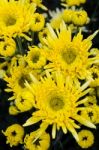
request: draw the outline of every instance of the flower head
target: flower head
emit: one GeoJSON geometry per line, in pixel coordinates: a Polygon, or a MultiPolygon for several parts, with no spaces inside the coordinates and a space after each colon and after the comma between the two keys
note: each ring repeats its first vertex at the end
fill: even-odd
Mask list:
{"type": "Polygon", "coordinates": [[[5,56],[3,57],[8,57],[14,55],[16,50],[16,45],[15,41],[11,38],[5,38],[4,40],[0,41],[0,55],[5,56]]]}
{"type": "Polygon", "coordinates": [[[43,50],[37,47],[29,47],[30,51],[28,53],[26,57],[26,62],[28,63],[29,67],[31,67],[33,69],[39,69],[43,67],[46,63],[46,60],[44,56],[42,50],[43,52],[43,50]]]}
{"type": "Polygon", "coordinates": [[[75,11],[72,16],[72,22],[76,25],[78,26],[82,26],[88,23],[89,21],[89,19],[86,11],[84,10],[78,10],[80,11],[75,11]]]}
{"type": "Polygon", "coordinates": [[[2,0],[4,1],[0,1],[0,36],[4,35],[5,36],[13,37],[20,36],[24,36],[26,35],[22,32],[28,32],[30,29],[33,18],[34,10],[35,12],[36,6],[33,4],[29,4],[27,3],[26,5],[25,1],[20,0],[16,1],[15,0],[11,1],[13,0],[8,1],[2,0]]]}
{"type": "Polygon", "coordinates": [[[35,136],[37,133],[37,131],[33,131],[35,132],[31,132],[30,135],[26,135],[24,141],[25,145],[24,145],[26,149],[31,150],[47,150],[49,148],[50,142],[50,138],[49,133],[48,135],[45,131],[39,138],[40,139],[37,139],[34,143],[35,136]]]}
{"type": "Polygon", "coordinates": [[[16,98],[15,100],[15,104],[18,109],[20,112],[24,112],[29,110],[34,107],[35,103],[34,105],[34,98],[32,94],[30,94],[32,93],[27,90],[29,89],[25,89],[21,94],[21,96],[16,98]]]}
{"type": "Polygon", "coordinates": [[[53,79],[49,73],[47,73],[47,77],[41,78],[41,81],[39,81],[32,76],[32,78],[34,81],[34,83],[30,85],[27,81],[25,85],[29,88],[29,89],[34,96],[35,98],[35,106],[36,110],[32,115],[34,116],[29,119],[28,119],[24,125],[25,126],[33,124],[38,122],[42,119],[41,130],[37,136],[37,137],[50,125],[52,125],[52,137],[55,138],[56,134],[56,130],[62,128],[63,132],[66,134],[68,129],[71,133],[72,133],[76,140],[78,140],[78,136],[75,129],[80,127],[79,125],[75,123],[75,120],[86,126],[94,128],[95,126],[89,121],[88,121],[83,117],[78,114],[78,111],[83,108],[86,109],[86,107],[81,107],[80,105],[85,103],[83,102],[87,101],[87,99],[81,97],[88,93],[90,89],[86,89],[89,83],[89,81],[80,87],[79,83],[77,81],[73,82],[70,78],[65,78],[59,73],[56,74],[55,80],[53,80],[53,79]]]}
{"type": "Polygon", "coordinates": [[[14,96],[9,99],[13,100],[11,99],[16,99],[16,98],[21,96],[22,93],[25,89],[26,88],[24,84],[26,79],[30,84],[31,82],[31,78],[30,80],[29,72],[32,72],[30,68],[21,66],[14,66],[10,74],[10,76],[6,75],[4,79],[7,83],[8,88],[5,90],[8,92],[13,92],[14,96]]]}
{"type": "Polygon", "coordinates": [[[45,69],[53,69],[51,70],[56,71],[60,70],[65,76],[70,76],[74,78],[86,79],[86,78],[90,77],[91,73],[89,69],[92,64],[96,63],[97,58],[98,57],[94,56],[94,52],[90,52],[90,49],[92,45],[92,40],[97,33],[97,31],[92,35],[88,37],[89,38],[83,40],[83,36],[81,33],[81,31],[79,31],[79,33],[72,38],[72,34],[70,28],[68,30],[63,22],[60,27],[60,30],[54,31],[48,23],[48,27],[49,31],[50,32],[46,38],[42,38],[45,43],[42,47],[46,48],[45,49],[44,53],[46,57],[49,62],[45,67],[45,69]],[[91,54],[91,59],[90,57],[91,54]]]}
{"type": "Polygon", "coordinates": [[[70,9],[66,9],[62,12],[62,16],[63,20],[67,23],[71,23],[72,22],[72,18],[74,11],[75,10],[70,9]]]}
{"type": "Polygon", "coordinates": [[[94,136],[92,132],[88,130],[82,130],[78,133],[79,139],[78,144],[79,144],[81,148],[88,148],[92,146],[94,142],[94,136]]]}
{"type": "Polygon", "coordinates": [[[94,123],[94,125],[96,121],[98,116],[97,117],[97,113],[95,109],[97,107],[93,106],[90,106],[92,107],[87,107],[86,109],[82,111],[81,115],[84,117],[84,115],[86,119],[94,123]]]}
{"type": "Polygon", "coordinates": [[[39,30],[43,29],[45,23],[45,19],[43,15],[38,13],[35,13],[33,16],[33,18],[31,26],[31,30],[34,31],[41,31],[39,30]]]}
{"type": "Polygon", "coordinates": [[[11,147],[14,146],[16,146],[20,143],[22,143],[24,134],[24,128],[18,124],[14,124],[10,126],[6,129],[5,133],[4,131],[3,133],[7,138],[7,145],[9,143],[11,147]]]}

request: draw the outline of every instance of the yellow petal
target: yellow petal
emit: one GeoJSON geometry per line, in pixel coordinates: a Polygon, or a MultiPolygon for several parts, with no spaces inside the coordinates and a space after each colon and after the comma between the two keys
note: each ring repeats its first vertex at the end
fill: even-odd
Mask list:
{"type": "Polygon", "coordinates": [[[56,135],[56,124],[54,122],[52,129],[52,138],[55,139],[56,135]]]}
{"type": "Polygon", "coordinates": [[[96,126],[92,123],[81,116],[80,115],[76,115],[75,118],[77,121],[86,126],[92,128],[96,128],[96,126]]]}
{"type": "Polygon", "coordinates": [[[76,140],[77,141],[79,141],[78,135],[76,131],[73,126],[69,123],[66,124],[68,130],[70,131],[76,140]]]}
{"type": "Polygon", "coordinates": [[[42,119],[40,118],[36,117],[38,118],[32,117],[31,117],[26,121],[26,123],[22,125],[24,126],[28,126],[36,123],[40,121],[42,119]]]}

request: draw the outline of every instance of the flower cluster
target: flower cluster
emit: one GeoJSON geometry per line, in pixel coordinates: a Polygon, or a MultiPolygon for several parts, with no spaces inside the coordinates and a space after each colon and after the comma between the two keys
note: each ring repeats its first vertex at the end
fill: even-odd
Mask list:
{"type": "Polygon", "coordinates": [[[65,134],[70,133],[72,134],[78,144],[83,148],[89,148],[94,142],[94,136],[92,132],[85,129],[81,130],[82,128],[96,129],[96,126],[99,122],[99,107],[97,103],[97,99],[99,96],[99,50],[92,47],[92,41],[98,33],[98,30],[91,34],[87,38],[83,37],[82,29],[87,30],[84,26],[90,21],[87,12],[83,9],[77,9],[70,6],[76,5],[78,6],[86,2],[85,0],[66,0],[62,2],[66,4],[66,8],[61,10],[57,9],[56,13],[47,10],[47,7],[43,4],[41,0],[1,0],[0,5],[0,56],[2,60],[0,63],[0,78],[6,82],[6,86],[5,91],[9,93],[9,115],[13,115],[15,117],[21,114],[23,115],[28,112],[30,113],[30,118],[26,119],[22,125],[13,123],[4,131],[2,131],[11,147],[20,144],[22,144],[26,150],[46,150],[50,147],[50,143],[56,139],[59,131],[65,134]],[[34,127],[31,133],[26,131],[25,132],[26,126],[34,127]],[[52,15],[52,19],[47,21],[48,14],[52,15]],[[42,14],[46,11],[46,15],[42,14]],[[39,13],[39,8],[42,13],[39,13]]]}
{"type": "Polygon", "coordinates": [[[50,16],[51,14],[52,19],[50,21],[51,26],[55,29],[58,28],[60,28],[60,24],[61,24],[63,20],[67,25],[68,26],[73,30],[75,31],[76,29],[80,27],[80,28],[89,23],[90,20],[86,11],[84,10],[80,10],[76,9],[78,10],[72,8],[71,10],[70,8],[59,10],[57,7],[56,12],[54,11],[49,11],[50,16]]]}

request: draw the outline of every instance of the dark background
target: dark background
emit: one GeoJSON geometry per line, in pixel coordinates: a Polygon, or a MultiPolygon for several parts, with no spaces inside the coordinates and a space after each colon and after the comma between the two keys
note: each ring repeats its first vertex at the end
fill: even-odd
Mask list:
{"type": "MultiPolygon", "coordinates": [[[[11,125],[15,123],[23,124],[30,115],[30,112],[21,114],[17,116],[12,116],[8,114],[8,111],[9,103],[7,100],[9,96],[8,94],[4,92],[4,88],[6,87],[6,83],[3,82],[5,81],[0,80],[0,150],[22,150],[22,145],[20,145],[16,147],[10,148],[9,145],[6,144],[6,139],[1,132],[1,131],[6,129],[9,125],[11,125]]],[[[89,24],[88,23],[87,28],[89,32],[85,33],[83,33],[84,35],[84,37],[86,37],[92,33],[96,30],[99,29],[99,0],[87,0],[87,3],[84,5],[83,6],[84,8],[87,12],[91,20],[89,24]]],[[[56,140],[53,140],[51,144],[50,150],[82,150],[75,141],[72,137],[70,133],[63,135],[61,131],[58,134],[57,132],[57,136],[56,140]]],[[[56,7],[60,7],[61,8],[59,0],[44,0],[44,4],[46,5],[48,9],[55,10],[56,7]]],[[[95,140],[94,145],[90,148],[86,150],[99,150],[99,127],[97,124],[97,128],[96,130],[92,130],[95,136],[95,140]]],[[[99,34],[94,38],[93,43],[93,47],[95,47],[99,48],[99,34]]],[[[27,133],[33,131],[34,125],[33,127],[31,126],[32,127],[27,127],[25,128],[27,133]]],[[[50,131],[50,126],[48,130],[50,131]]],[[[85,130],[85,127],[84,128],[85,130]]]]}

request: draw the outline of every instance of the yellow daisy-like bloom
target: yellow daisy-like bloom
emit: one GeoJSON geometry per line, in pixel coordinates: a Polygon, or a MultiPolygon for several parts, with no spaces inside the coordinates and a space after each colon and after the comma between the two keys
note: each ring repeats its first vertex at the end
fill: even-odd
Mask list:
{"type": "Polygon", "coordinates": [[[15,100],[15,104],[18,109],[20,112],[24,112],[30,110],[32,108],[34,107],[32,106],[35,106],[34,102],[34,98],[32,94],[30,94],[32,93],[27,90],[29,89],[25,89],[21,94],[21,96],[16,98],[15,100]]]}
{"type": "MultiPolygon", "coordinates": [[[[49,62],[45,67],[45,69],[51,69],[54,71],[60,70],[61,72],[67,76],[76,77],[82,79],[88,78],[89,77],[91,73],[89,69],[92,64],[96,63],[96,61],[98,57],[94,56],[94,51],[90,53],[90,48],[92,45],[92,40],[97,33],[99,31],[97,31],[86,39],[83,40],[83,36],[80,31],[76,36],[74,36],[72,40],[72,34],[70,29],[71,28],[67,29],[65,23],[63,22],[60,27],[60,30],[57,30],[55,34],[55,32],[49,24],[48,25],[49,33],[47,37],[42,39],[46,43],[41,47],[44,47],[45,51],[44,52],[45,57],[47,58],[49,62]],[[90,58],[90,56],[91,54],[92,58],[90,58]]],[[[98,62],[99,64],[99,61],[98,62]]]]}
{"type": "Polygon", "coordinates": [[[48,134],[45,132],[39,137],[40,138],[36,140],[38,141],[33,142],[35,138],[35,136],[37,133],[37,131],[33,131],[35,132],[31,132],[30,135],[26,135],[24,141],[24,145],[25,149],[32,150],[48,150],[48,149],[50,145],[50,138],[49,134],[48,134]]]}
{"type": "Polygon", "coordinates": [[[4,90],[8,92],[13,92],[14,94],[15,95],[8,99],[11,100],[16,99],[16,98],[21,96],[22,91],[24,91],[26,87],[25,87],[24,83],[26,79],[29,83],[31,83],[31,79],[30,78],[29,73],[32,72],[30,68],[21,66],[17,66],[13,67],[13,69],[10,75],[11,76],[7,76],[7,74],[4,79],[7,83],[8,88],[4,90]]]}
{"type": "Polygon", "coordinates": [[[39,131],[40,130],[37,134],[35,138],[37,139],[42,133],[49,125],[52,125],[52,137],[55,138],[56,134],[56,130],[62,128],[63,131],[66,135],[67,131],[68,130],[69,130],[77,141],[79,140],[78,137],[77,133],[75,129],[76,128],[80,128],[80,126],[73,120],[75,120],[84,125],[93,128],[95,128],[95,126],[89,121],[85,119],[85,118],[78,114],[78,111],[81,109],[86,109],[86,107],[82,107],[78,105],[83,104],[86,100],[87,102],[87,98],[80,98],[85,95],[89,92],[90,89],[86,89],[88,86],[90,81],[87,82],[80,87],[79,82],[75,81],[74,83],[70,78],[66,78],[66,79],[59,73],[56,74],[55,81],[54,81],[51,76],[47,71],[47,77],[41,78],[41,81],[39,81],[33,76],[31,76],[32,80],[34,80],[34,83],[30,85],[27,81],[26,84],[26,85],[34,96],[35,98],[35,103],[36,111],[32,114],[33,116],[27,120],[25,124],[23,125],[26,126],[31,125],[40,121],[41,119],[42,121],[39,131]]]}
{"type": "Polygon", "coordinates": [[[73,15],[72,16],[72,21],[75,25],[80,26],[82,26],[88,23],[89,21],[89,19],[86,11],[84,10],[80,10],[78,11],[74,11],[73,15]]]}
{"type": "Polygon", "coordinates": [[[75,10],[69,9],[65,9],[62,13],[63,20],[67,23],[71,23],[72,22],[72,18],[74,11],[75,10]]]}
{"type": "Polygon", "coordinates": [[[94,106],[90,106],[92,107],[87,107],[86,109],[82,111],[81,115],[91,122],[93,122],[95,125],[95,123],[97,119],[97,113],[94,106]]]}
{"type": "Polygon", "coordinates": [[[33,16],[33,18],[31,26],[31,30],[34,31],[39,31],[43,29],[45,22],[45,20],[44,15],[37,13],[36,12],[33,16]]]}
{"type": "Polygon", "coordinates": [[[0,41],[0,55],[5,56],[3,57],[8,57],[14,55],[14,54],[16,50],[16,45],[15,41],[11,38],[6,38],[2,41],[0,41]]]}
{"type": "Polygon", "coordinates": [[[24,130],[24,128],[18,124],[14,124],[10,126],[6,129],[5,133],[4,131],[3,133],[7,138],[6,144],[7,143],[8,144],[9,142],[10,146],[10,147],[15,146],[19,145],[18,144],[23,142],[24,130]]]}
{"type": "Polygon", "coordinates": [[[36,6],[42,8],[43,10],[47,10],[47,8],[42,4],[42,0],[31,0],[32,2],[36,4],[36,6]]]}
{"type": "Polygon", "coordinates": [[[30,50],[27,55],[26,58],[26,62],[28,63],[29,67],[31,67],[33,69],[39,69],[43,67],[46,63],[46,60],[42,52],[42,49],[41,49],[37,47],[29,47],[29,51],[30,50]]]}
{"type": "Polygon", "coordinates": [[[81,148],[88,148],[92,146],[94,142],[94,136],[92,132],[88,130],[82,130],[78,133],[79,139],[78,143],[81,148]]]}
{"type": "Polygon", "coordinates": [[[33,15],[36,8],[35,4],[30,4],[25,2],[27,1],[19,0],[18,1],[12,0],[14,1],[10,0],[9,1],[7,0],[4,0],[0,1],[0,36],[2,36],[2,35],[11,37],[22,36],[27,37],[24,33],[24,32],[28,32],[30,29],[33,19],[33,15]]]}
{"type": "Polygon", "coordinates": [[[9,108],[9,114],[11,115],[15,115],[19,114],[19,110],[15,107],[17,106],[11,105],[9,108]]]}

